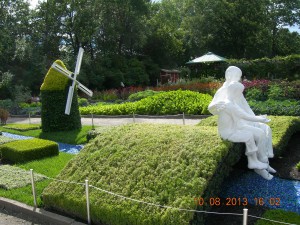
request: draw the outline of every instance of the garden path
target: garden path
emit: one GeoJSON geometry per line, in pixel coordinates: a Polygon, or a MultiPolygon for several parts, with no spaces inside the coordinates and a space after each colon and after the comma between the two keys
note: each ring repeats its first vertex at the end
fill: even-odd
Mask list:
{"type": "MultiPolygon", "coordinates": [[[[102,116],[104,117],[97,117],[93,118],[89,117],[83,117],[82,116],[81,121],[83,125],[92,125],[92,120],[95,126],[114,126],[132,123],[135,121],[137,123],[146,123],[169,124],[176,124],[181,125],[184,123],[187,125],[195,125],[199,123],[202,117],[198,116],[192,117],[188,117],[183,120],[182,116],[169,116],[163,117],[141,116],[136,116],[135,118],[131,117],[106,117],[102,116]]],[[[33,117],[32,118],[18,117],[13,116],[13,117],[8,118],[7,123],[22,123],[27,124],[25,123],[40,124],[41,122],[41,118],[33,117]]]]}

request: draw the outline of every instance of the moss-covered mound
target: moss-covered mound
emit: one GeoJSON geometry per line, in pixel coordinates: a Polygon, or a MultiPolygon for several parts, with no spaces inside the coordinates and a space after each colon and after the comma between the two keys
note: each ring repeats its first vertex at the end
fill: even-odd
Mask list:
{"type": "MultiPolygon", "coordinates": [[[[155,204],[187,209],[197,209],[194,198],[202,196],[208,198],[217,194],[218,188],[234,163],[236,163],[242,153],[242,149],[232,149],[233,144],[222,140],[218,136],[216,127],[132,124],[110,129],[94,139],[68,164],[58,177],[59,179],[83,183],[85,179],[89,180],[90,185],[128,197],[155,204]]],[[[202,224],[202,213],[198,217],[192,212],[187,212],[134,202],[102,192],[90,186],[90,193],[91,215],[92,221],[98,224],[116,225],[135,224],[143,225],[176,224],[202,224]]],[[[65,212],[86,219],[86,203],[83,185],[70,183],[65,183],[54,181],[43,191],[43,198],[46,207],[65,212]]],[[[208,204],[203,207],[207,210],[208,204]]]]}
{"type": "MultiPolygon", "coordinates": [[[[77,90],[74,90],[73,98],[71,108],[70,115],[65,115],[65,110],[68,92],[69,88],[68,88],[71,81],[66,77],[54,69],[50,68],[47,74],[41,87],[41,91],[42,105],[41,112],[42,128],[43,132],[70,130],[75,130],[81,128],[81,121],[79,111],[77,95],[77,90]]],[[[66,68],[62,61],[58,60],[55,62],[64,68],[66,68]]]]}
{"type": "MultiPolygon", "coordinates": [[[[272,140],[274,151],[275,156],[279,156],[285,149],[292,135],[297,132],[300,131],[300,119],[299,117],[287,116],[269,116],[267,117],[271,119],[271,122],[267,124],[269,125],[272,131],[272,140]]],[[[217,116],[211,116],[201,121],[198,125],[199,126],[203,126],[207,127],[208,126],[217,127],[217,116]]]]}

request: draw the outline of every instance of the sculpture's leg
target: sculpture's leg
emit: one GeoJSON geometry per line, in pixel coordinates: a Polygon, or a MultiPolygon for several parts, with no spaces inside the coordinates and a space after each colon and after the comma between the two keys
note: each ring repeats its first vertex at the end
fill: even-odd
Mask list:
{"type": "Polygon", "coordinates": [[[268,172],[272,173],[276,173],[277,171],[269,165],[267,169],[268,172]]]}
{"type": "Polygon", "coordinates": [[[271,180],[273,177],[274,176],[270,174],[270,172],[269,174],[267,170],[263,169],[259,170],[261,169],[254,169],[254,171],[265,179],[267,180],[271,180]]]}
{"type": "Polygon", "coordinates": [[[257,156],[256,152],[252,152],[247,154],[248,162],[248,168],[251,169],[258,169],[263,170],[261,169],[266,169],[268,168],[268,164],[260,162],[257,157],[257,156]]]}

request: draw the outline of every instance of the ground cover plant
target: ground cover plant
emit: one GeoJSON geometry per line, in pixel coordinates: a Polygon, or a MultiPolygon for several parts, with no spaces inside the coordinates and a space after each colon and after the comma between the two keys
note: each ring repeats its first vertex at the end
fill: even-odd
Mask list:
{"type": "MultiPolygon", "coordinates": [[[[3,127],[5,126],[0,126],[0,131],[2,131],[20,135],[29,136],[44,139],[70,144],[83,144],[87,142],[87,139],[86,139],[88,131],[92,129],[92,126],[84,126],[80,129],[69,131],[60,131],[44,132],[40,129],[23,131],[24,130],[20,131],[24,125],[22,124],[15,124],[14,127],[20,129],[14,129],[14,130],[3,127]]],[[[10,124],[7,126],[11,126],[10,124]]]]}
{"type": "MultiPolygon", "coordinates": [[[[32,161],[24,163],[19,163],[14,165],[27,171],[33,168],[34,173],[38,173],[51,178],[55,178],[58,174],[64,167],[74,156],[73,154],[69,154],[61,152],[60,151],[59,155],[47,158],[32,161]]],[[[33,201],[31,185],[28,185],[23,187],[6,190],[0,187],[0,196],[3,197],[19,201],[27,204],[33,206],[33,201]]],[[[48,179],[44,179],[44,180],[36,183],[36,189],[38,205],[39,207],[43,207],[43,201],[41,198],[41,194],[45,187],[52,181],[48,179]]],[[[0,171],[1,173],[2,166],[0,166],[0,171]]]]}
{"type": "Polygon", "coordinates": [[[2,135],[0,135],[0,145],[8,142],[14,141],[16,140],[8,137],[6,137],[2,135]]]}
{"type": "Polygon", "coordinates": [[[143,115],[157,115],[178,114],[182,113],[191,114],[207,114],[209,113],[207,109],[208,105],[212,99],[211,95],[196,93],[198,92],[177,90],[178,91],[163,92],[140,100],[136,102],[130,102],[122,104],[93,106],[81,107],[80,111],[82,115],[92,114],[105,115],[129,115],[133,113],[143,115]]]}
{"type": "MultiPolygon", "coordinates": [[[[2,165],[0,171],[0,178],[1,176],[0,184],[0,188],[7,189],[5,190],[10,189],[22,187],[31,184],[31,177],[29,171],[19,168],[15,166],[6,165],[2,165]]],[[[44,177],[40,176],[35,176],[35,181],[38,182],[44,179],[44,177]]]]}
{"type": "MultiPolygon", "coordinates": [[[[241,150],[230,151],[233,144],[222,140],[218,136],[216,127],[208,127],[165,125],[130,124],[125,126],[115,127],[95,138],[67,165],[57,179],[68,180],[81,183],[87,178],[91,185],[132,198],[152,203],[181,208],[195,209],[194,196],[213,196],[217,191],[225,175],[229,173],[229,169],[238,159],[237,155],[241,155],[241,150]]],[[[202,220],[190,212],[179,212],[173,209],[166,209],[132,202],[109,195],[91,188],[90,193],[92,220],[99,223],[118,225],[119,224],[181,224],[198,223],[202,220]]],[[[61,211],[86,219],[84,186],[80,185],[53,182],[43,191],[43,198],[46,207],[61,211]]]]}

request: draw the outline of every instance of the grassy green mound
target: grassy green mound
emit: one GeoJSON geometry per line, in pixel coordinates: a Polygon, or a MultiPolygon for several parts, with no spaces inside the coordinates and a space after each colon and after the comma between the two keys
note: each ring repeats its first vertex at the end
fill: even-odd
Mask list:
{"type": "Polygon", "coordinates": [[[110,105],[104,105],[81,107],[80,111],[82,115],[92,114],[105,115],[128,115],[133,113],[143,115],[169,115],[182,113],[199,115],[202,114],[209,114],[207,108],[212,99],[210,95],[206,94],[202,94],[197,92],[177,90],[177,91],[162,92],[148,97],[136,102],[130,102],[122,104],[110,105]]]}
{"type": "MultiPolygon", "coordinates": [[[[271,122],[267,124],[269,125],[272,131],[272,140],[274,151],[275,156],[279,156],[285,149],[292,135],[297,132],[300,131],[300,119],[299,117],[287,116],[269,116],[267,117],[271,119],[271,122]]],[[[198,125],[201,126],[211,126],[216,127],[217,125],[217,116],[211,116],[201,121],[198,125]]]]}
{"type": "MultiPolygon", "coordinates": [[[[89,180],[90,185],[116,193],[127,197],[156,204],[187,209],[197,209],[193,198],[201,196],[205,198],[217,195],[219,187],[224,178],[229,172],[231,165],[235,164],[243,151],[236,149],[231,151],[233,144],[219,138],[216,127],[164,125],[131,124],[126,126],[116,127],[102,133],[90,142],[74,159],[70,161],[58,177],[59,179],[83,183],[85,179],[89,180]]],[[[116,225],[127,224],[151,225],[168,224],[201,224],[201,217],[195,216],[193,212],[187,212],[163,208],[130,201],[101,191],[90,186],[91,219],[96,223],[116,225]]],[[[43,198],[46,207],[86,219],[86,203],[83,185],[53,181],[43,192],[43,198]]],[[[208,204],[203,207],[208,210],[208,204]]]]}
{"type": "Polygon", "coordinates": [[[5,160],[16,163],[20,162],[24,162],[51,156],[58,155],[59,151],[57,143],[52,141],[34,138],[35,139],[21,140],[15,141],[7,143],[0,145],[0,152],[4,160],[5,160]]]}
{"type": "MultiPolygon", "coordinates": [[[[23,187],[28,185],[31,184],[31,179],[30,172],[20,168],[14,166],[6,165],[1,165],[0,168],[0,178],[1,176],[0,183],[0,188],[2,188],[6,190],[10,189],[23,187]]],[[[36,182],[40,181],[44,179],[44,177],[40,176],[35,176],[35,180],[36,182]]]]}

